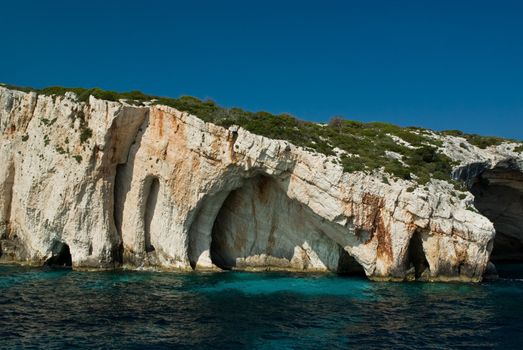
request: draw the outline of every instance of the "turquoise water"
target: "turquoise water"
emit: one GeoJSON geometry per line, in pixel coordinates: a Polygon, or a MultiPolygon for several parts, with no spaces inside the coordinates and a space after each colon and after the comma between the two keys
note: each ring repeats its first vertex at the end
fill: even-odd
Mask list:
{"type": "Polygon", "coordinates": [[[80,272],[65,270],[46,270],[13,266],[0,266],[0,348],[97,348],[256,349],[305,349],[390,348],[404,349],[427,348],[523,348],[523,266],[500,268],[503,278],[495,282],[476,284],[405,283],[375,283],[364,279],[324,275],[307,275],[284,273],[248,273],[234,272],[212,273],[98,272],[80,272]]]}

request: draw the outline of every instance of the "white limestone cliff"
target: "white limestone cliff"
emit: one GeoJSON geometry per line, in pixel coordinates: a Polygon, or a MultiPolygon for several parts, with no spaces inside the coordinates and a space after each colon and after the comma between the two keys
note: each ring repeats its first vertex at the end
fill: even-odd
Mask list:
{"type": "MultiPolygon", "coordinates": [[[[495,232],[493,223],[474,208],[474,196],[467,192],[457,198],[453,186],[445,181],[433,180],[426,186],[415,186],[413,182],[384,177],[384,173],[348,173],[324,155],[310,152],[281,140],[268,139],[235,126],[226,129],[203,121],[196,117],[166,106],[137,107],[121,102],[108,102],[91,97],[88,103],[77,102],[73,93],[55,97],[0,88],[0,252],[2,259],[40,264],[69,248],[74,268],[147,267],[170,269],[276,269],[349,272],[361,269],[372,279],[403,280],[407,279],[480,281],[487,266],[494,242],[495,232]]],[[[454,175],[472,183],[481,174],[511,160],[521,165],[522,157],[514,152],[514,145],[508,144],[483,150],[468,144],[468,153],[460,152],[455,143],[464,143],[462,138],[435,136],[444,138],[444,152],[461,162],[454,175]],[[480,162],[484,166],[476,173],[470,169],[480,162]]]]}

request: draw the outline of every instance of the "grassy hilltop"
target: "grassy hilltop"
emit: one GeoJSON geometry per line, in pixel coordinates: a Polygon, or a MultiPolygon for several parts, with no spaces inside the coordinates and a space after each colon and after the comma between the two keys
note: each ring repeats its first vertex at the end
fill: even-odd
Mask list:
{"type": "MultiPolygon", "coordinates": [[[[327,124],[321,124],[300,120],[288,114],[275,115],[265,112],[250,112],[237,108],[225,108],[208,99],[204,101],[190,96],[171,98],[147,95],[139,91],[134,91],[121,93],[94,88],[90,89],[80,88],[51,87],[39,89],[17,87],[3,84],[3,87],[46,95],[63,95],[69,91],[74,92],[80,102],[87,102],[90,95],[100,99],[112,101],[126,100],[130,104],[141,105],[145,102],[170,106],[197,116],[205,121],[226,127],[236,124],[254,133],[275,139],[284,139],[298,146],[328,155],[338,155],[338,160],[333,158],[333,162],[340,162],[346,172],[361,171],[371,171],[383,167],[385,171],[397,177],[408,180],[413,179],[423,185],[432,178],[450,181],[453,162],[450,158],[438,151],[443,142],[433,135],[450,135],[464,137],[470,144],[483,148],[513,140],[469,134],[454,130],[435,132],[431,130],[413,127],[404,128],[391,124],[378,122],[364,123],[335,117],[327,124]]],[[[516,149],[523,152],[523,144],[516,149]]]]}

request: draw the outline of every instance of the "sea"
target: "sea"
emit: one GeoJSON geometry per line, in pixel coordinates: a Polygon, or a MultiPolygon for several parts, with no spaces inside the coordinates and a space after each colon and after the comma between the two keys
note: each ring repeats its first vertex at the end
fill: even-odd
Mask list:
{"type": "Polygon", "coordinates": [[[517,349],[523,348],[523,265],[498,265],[500,279],[491,282],[471,283],[373,282],[361,277],[348,277],[331,274],[309,274],[274,272],[228,272],[198,273],[116,271],[94,272],[0,265],[0,348],[5,349],[277,349],[517,349]]]}

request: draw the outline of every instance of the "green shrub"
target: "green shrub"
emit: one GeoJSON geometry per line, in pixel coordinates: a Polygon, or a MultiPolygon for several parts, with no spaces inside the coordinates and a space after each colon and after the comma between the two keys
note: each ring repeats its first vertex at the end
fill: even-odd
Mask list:
{"type": "Polygon", "coordinates": [[[443,135],[456,136],[463,136],[466,134],[462,131],[458,130],[444,130],[439,133],[443,135]]]}
{"type": "MultiPolygon", "coordinates": [[[[334,117],[327,126],[300,120],[289,114],[274,115],[266,112],[248,112],[238,108],[222,108],[211,100],[202,100],[189,96],[183,96],[178,99],[145,95],[139,91],[120,93],[98,89],[68,89],[57,87],[52,87],[37,91],[44,94],[63,95],[68,90],[76,93],[79,101],[87,101],[89,96],[112,101],[123,99],[142,102],[151,101],[156,104],[166,105],[195,115],[207,122],[211,122],[224,127],[228,127],[234,124],[241,126],[253,133],[275,139],[282,139],[310,150],[328,155],[335,155],[334,148],[338,148],[354,156],[342,155],[340,161],[345,172],[370,171],[381,168],[399,178],[410,180],[413,173],[420,183],[426,183],[433,177],[444,179],[450,179],[451,162],[448,158],[438,153],[436,148],[441,142],[423,134],[420,129],[410,128],[402,128],[392,124],[376,122],[372,123],[365,123],[334,117]],[[404,164],[397,160],[388,158],[385,151],[392,151],[402,155],[404,164]],[[400,138],[419,149],[412,149],[394,141],[393,136],[400,138]]],[[[83,121],[80,139],[82,143],[92,136],[92,129],[85,128],[83,121]]]]}
{"type": "MultiPolygon", "coordinates": [[[[335,117],[326,125],[300,120],[288,114],[275,115],[265,112],[250,112],[237,108],[223,108],[211,100],[202,100],[189,96],[170,98],[147,95],[137,90],[121,93],[94,88],[90,89],[78,88],[50,87],[42,89],[16,88],[23,91],[33,91],[40,94],[58,96],[62,96],[68,91],[74,92],[80,102],[87,102],[90,96],[111,101],[125,100],[137,104],[147,102],[169,106],[197,116],[201,119],[227,128],[237,124],[253,133],[275,139],[282,139],[309,150],[329,155],[335,155],[334,148],[338,148],[347,153],[340,156],[340,163],[345,172],[364,171],[370,172],[381,168],[398,178],[408,180],[415,179],[420,184],[425,184],[434,178],[451,182],[451,173],[454,163],[450,158],[440,152],[438,148],[443,142],[431,136],[432,131],[414,127],[403,128],[392,124],[378,122],[366,123],[335,117]],[[401,161],[388,156],[386,150],[401,155],[401,161]],[[396,142],[394,138],[399,138],[408,143],[407,145],[396,142]]],[[[481,148],[501,144],[504,140],[500,138],[466,134],[457,130],[446,130],[438,134],[463,137],[473,144],[481,148]]],[[[80,140],[82,144],[92,136],[92,130],[86,127],[85,118],[81,111],[74,118],[81,118],[80,140]]],[[[518,150],[523,151],[523,146],[518,146],[518,150]]],[[[465,143],[459,145],[464,148],[465,143]]]]}
{"type": "Polygon", "coordinates": [[[80,140],[80,141],[82,144],[90,138],[92,137],[92,129],[91,129],[87,127],[83,127],[82,129],[81,127],[80,140]]]}
{"type": "MultiPolygon", "coordinates": [[[[484,149],[491,146],[496,146],[508,140],[502,138],[490,136],[483,136],[475,134],[467,134],[461,131],[457,130],[447,130],[439,132],[441,133],[439,134],[461,137],[465,138],[469,143],[478,147],[484,149]]],[[[467,148],[465,144],[460,143],[461,148],[467,148]]]]}
{"type": "Polygon", "coordinates": [[[472,205],[468,205],[466,208],[466,210],[476,213],[478,213],[477,209],[473,206],[472,205]]]}
{"type": "Polygon", "coordinates": [[[41,122],[45,125],[48,126],[52,126],[57,120],[57,118],[55,118],[51,120],[50,120],[46,118],[41,118],[41,122]]]}
{"type": "Polygon", "coordinates": [[[491,146],[495,146],[499,145],[506,140],[496,137],[483,136],[477,135],[473,134],[475,135],[466,135],[466,138],[468,142],[480,148],[484,149],[491,146]]]}

